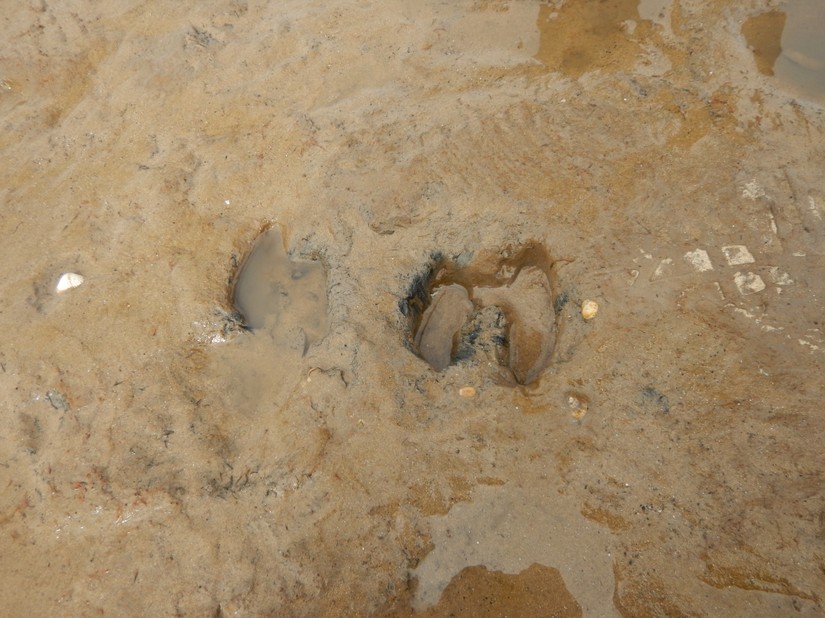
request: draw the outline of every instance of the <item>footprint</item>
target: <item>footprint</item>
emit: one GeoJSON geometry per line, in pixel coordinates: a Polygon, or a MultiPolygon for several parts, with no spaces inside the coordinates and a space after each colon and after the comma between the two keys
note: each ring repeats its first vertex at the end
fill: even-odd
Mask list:
{"type": "Polygon", "coordinates": [[[534,381],[550,362],[555,346],[555,317],[549,281],[545,273],[535,267],[528,267],[519,272],[512,284],[496,288],[473,288],[473,298],[481,307],[496,306],[501,308],[510,326],[509,333],[509,365],[518,384],[528,384],[534,381]]]}
{"type": "Polygon", "coordinates": [[[320,341],[327,333],[326,271],[320,262],[291,260],[286,252],[280,229],[273,227],[262,234],[255,242],[249,255],[239,271],[233,291],[234,303],[249,328],[267,330],[279,344],[293,345],[297,337],[303,340],[304,351],[311,345],[320,341]]]}
{"type": "Polygon", "coordinates": [[[542,245],[532,243],[517,249],[508,247],[481,255],[469,265],[461,267],[439,256],[425,273],[415,279],[406,298],[401,301],[400,309],[409,320],[412,336],[413,349],[437,371],[467,359],[480,351],[506,368],[508,382],[525,385],[534,382],[551,362],[556,340],[556,316],[553,306],[552,261],[542,245]],[[489,320],[497,312],[501,319],[489,320]]]}

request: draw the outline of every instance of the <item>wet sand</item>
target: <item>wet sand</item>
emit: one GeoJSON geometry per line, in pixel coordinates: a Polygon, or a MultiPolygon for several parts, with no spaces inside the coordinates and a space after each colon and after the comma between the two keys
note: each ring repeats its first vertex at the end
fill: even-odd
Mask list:
{"type": "MultiPolygon", "coordinates": [[[[819,616],[825,595],[824,299],[825,295],[825,100],[766,69],[747,21],[785,8],[783,2],[668,0],[586,2],[188,2],[52,3],[40,0],[4,6],[0,47],[0,233],[0,422],[0,605],[5,615],[374,616],[819,616]],[[419,356],[403,302],[440,255],[460,266],[535,244],[545,248],[552,263],[552,329],[518,285],[507,289],[526,330],[502,331],[524,351],[539,345],[527,333],[553,333],[552,358],[528,385],[505,379],[490,337],[440,372],[419,356]],[[302,315],[288,315],[286,331],[248,330],[232,301],[237,273],[262,229],[277,225],[291,261],[322,263],[326,277],[326,335],[307,336],[302,315]],[[83,284],[57,294],[55,285],[64,272],[83,275],[83,284]],[[580,316],[586,298],[599,303],[593,320],[580,316]]],[[[776,66],[789,61],[818,72],[815,55],[780,38],[776,66]]],[[[781,19],[758,20],[770,44],[781,19]]]]}

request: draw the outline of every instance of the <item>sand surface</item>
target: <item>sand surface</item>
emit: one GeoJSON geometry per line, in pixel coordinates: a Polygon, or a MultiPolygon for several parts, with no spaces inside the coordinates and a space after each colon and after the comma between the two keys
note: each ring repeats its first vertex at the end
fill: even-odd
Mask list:
{"type": "MultiPolygon", "coordinates": [[[[0,613],[9,616],[749,616],[821,616],[825,610],[825,100],[767,72],[741,30],[749,19],[784,7],[774,0],[458,1],[180,1],[2,0],[0,25],[0,613]],[[407,301],[436,261],[482,269],[528,246],[541,246],[551,258],[551,305],[526,276],[496,292],[518,309],[521,326],[510,333],[490,307],[476,319],[503,328],[439,373],[417,355],[407,301]],[[232,304],[232,283],[259,232],[277,225],[291,259],[324,264],[327,314],[317,342],[304,331],[305,316],[288,315],[286,331],[247,330],[232,304]],[[553,335],[552,359],[527,387],[507,378],[506,333],[531,369],[553,335]],[[57,294],[55,285],[63,272],[83,275],[83,285],[57,294]],[[598,302],[597,317],[584,321],[579,309],[586,298],[598,302]]],[[[808,46],[776,59],[817,68],[808,46]]],[[[778,19],[754,21],[775,38],[778,19]]]]}

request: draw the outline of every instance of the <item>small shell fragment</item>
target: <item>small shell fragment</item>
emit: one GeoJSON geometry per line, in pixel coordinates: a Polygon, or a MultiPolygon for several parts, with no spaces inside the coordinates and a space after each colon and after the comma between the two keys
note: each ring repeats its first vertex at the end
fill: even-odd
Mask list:
{"type": "Polygon", "coordinates": [[[599,307],[596,301],[590,300],[586,300],[582,302],[581,310],[581,314],[584,320],[589,320],[595,317],[598,312],[599,307]]]}
{"type": "Polygon", "coordinates": [[[58,280],[56,286],[56,292],[61,293],[78,287],[84,283],[85,279],[82,275],[69,272],[61,275],[58,280]]]}
{"type": "Polygon", "coordinates": [[[589,405],[589,398],[583,394],[572,392],[567,393],[567,402],[572,414],[573,418],[580,421],[587,413],[589,405]]]}
{"type": "Polygon", "coordinates": [[[476,389],[471,386],[466,386],[459,389],[459,394],[461,397],[470,398],[474,397],[476,394],[476,389]]]}

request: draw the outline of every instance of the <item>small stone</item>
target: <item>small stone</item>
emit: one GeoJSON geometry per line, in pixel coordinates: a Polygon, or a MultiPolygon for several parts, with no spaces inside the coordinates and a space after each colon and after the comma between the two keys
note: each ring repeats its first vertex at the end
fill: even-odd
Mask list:
{"type": "Polygon", "coordinates": [[[61,293],[71,289],[76,288],[83,284],[85,279],[82,275],[69,272],[61,275],[58,280],[56,286],[56,292],[61,293]]]}
{"type": "Polygon", "coordinates": [[[459,389],[459,396],[467,398],[471,398],[475,397],[476,393],[476,389],[471,386],[466,386],[459,389]]]}
{"type": "Polygon", "coordinates": [[[581,314],[584,320],[589,320],[594,318],[598,312],[599,307],[596,301],[590,300],[586,300],[582,303],[581,310],[581,314]]]}

